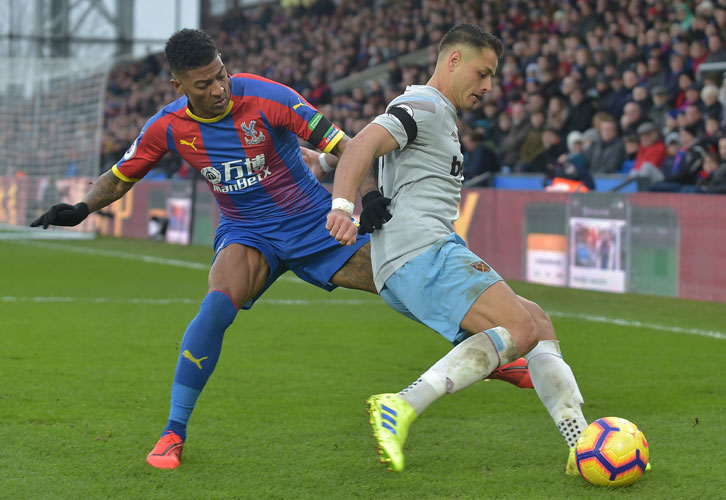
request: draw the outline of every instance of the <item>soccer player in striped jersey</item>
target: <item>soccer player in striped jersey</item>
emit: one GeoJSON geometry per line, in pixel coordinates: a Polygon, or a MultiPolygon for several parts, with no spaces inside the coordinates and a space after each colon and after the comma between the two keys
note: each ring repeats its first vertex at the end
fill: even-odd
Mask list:
{"type": "MultiPolygon", "coordinates": [[[[342,247],[324,230],[324,220],[330,205],[330,194],[318,181],[337,160],[348,140],[344,133],[291,88],[252,74],[229,75],[211,37],[202,31],[184,29],[171,36],[164,49],[172,74],[171,84],[181,96],[148,119],[136,140],[111,170],[100,176],[82,202],[74,206],[58,204],[32,225],[75,225],[88,215],[118,200],[148,173],[168,151],[175,151],[205,178],[221,212],[214,240],[215,257],[208,277],[208,293],[182,339],[171,395],[170,416],[162,437],[146,459],[152,467],[173,468],[179,465],[187,424],[198,397],[218,362],[225,330],[232,323],[239,309],[248,309],[283,272],[290,270],[306,281],[329,291],[338,286],[375,292],[370,269],[369,245],[366,238],[350,247],[342,247]],[[308,167],[301,154],[298,136],[323,152],[314,155],[316,161],[308,167]]],[[[369,189],[376,189],[372,176],[369,189]]]]}
{"type": "MultiPolygon", "coordinates": [[[[453,349],[401,393],[373,395],[368,400],[370,419],[383,461],[394,471],[404,470],[403,446],[412,421],[442,395],[456,392],[482,379],[498,367],[525,355],[535,390],[571,449],[587,424],[581,410],[583,400],[570,367],[564,362],[550,318],[538,305],[515,294],[494,270],[470,250],[454,231],[462,183],[462,158],[457,131],[457,111],[471,109],[489,90],[502,48],[501,41],[477,25],[463,24],[452,28],[441,41],[434,74],[426,85],[411,86],[389,104],[387,110],[350,141],[338,165],[333,192],[333,202],[326,228],[344,246],[356,243],[356,230],[345,207],[346,200],[352,200],[372,159],[379,157],[379,182],[386,197],[390,197],[391,218],[371,235],[372,263],[375,283],[380,295],[393,308],[435,330],[454,344],[453,349]]],[[[578,473],[571,457],[567,467],[568,473],[578,473]]]]}
{"type": "MultiPolygon", "coordinates": [[[[172,84],[181,97],[160,110],[147,123],[121,160],[99,178],[81,203],[75,205],[57,204],[30,225],[77,225],[89,214],[119,199],[152,169],[167,151],[174,150],[206,179],[220,210],[220,222],[214,238],[215,257],[208,279],[208,293],[183,336],[172,389],[169,419],[161,438],[146,459],[151,466],[171,469],[179,466],[188,422],[199,395],[217,364],[225,331],[241,309],[248,309],[283,272],[290,270],[309,283],[327,290],[340,286],[376,293],[371,271],[368,235],[349,246],[341,246],[323,227],[331,202],[330,193],[317,181],[335,166],[349,138],[291,88],[252,74],[229,75],[210,36],[200,30],[181,30],[168,39],[165,52],[172,74],[172,84]],[[318,153],[299,147],[298,136],[323,151],[318,153]]],[[[388,212],[379,200],[365,207],[361,215],[361,224],[380,227],[388,212]]],[[[523,362],[496,376],[521,387],[531,387],[523,362]]],[[[361,192],[378,192],[372,175],[361,192]]]]}

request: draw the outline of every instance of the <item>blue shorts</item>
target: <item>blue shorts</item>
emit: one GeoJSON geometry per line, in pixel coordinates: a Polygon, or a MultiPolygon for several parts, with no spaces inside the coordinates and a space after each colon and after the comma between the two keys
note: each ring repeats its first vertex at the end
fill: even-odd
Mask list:
{"type": "Polygon", "coordinates": [[[481,259],[467,248],[464,239],[453,233],[436,242],[432,247],[422,254],[410,260],[389,277],[379,294],[392,308],[414,320],[419,321],[437,332],[455,345],[467,337],[468,333],[460,327],[462,320],[480,294],[502,278],[481,259]]]}
{"type": "Polygon", "coordinates": [[[299,277],[307,282],[329,291],[337,287],[328,280],[369,240],[369,235],[358,235],[356,243],[349,246],[343,246],[333,238],[325,227],[330,205],[326,205],[305,213],[288,216],[286,218],[262,221],[237,221],[222,218],[216,232],[214,242],[215,257],[226,246],[235,243],[255,248],[263,254],[269,266],[269,274],[263,287],[257,295],[240,308],[249,310],[254,303],[278,277],[288,270],[292,271],[299,277]]]}

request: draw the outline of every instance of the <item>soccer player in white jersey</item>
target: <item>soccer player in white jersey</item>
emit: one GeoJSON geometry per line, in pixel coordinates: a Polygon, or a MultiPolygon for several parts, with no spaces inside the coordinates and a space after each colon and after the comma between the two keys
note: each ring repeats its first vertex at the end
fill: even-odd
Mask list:
{"type": "Polygon", "coordinates": [[[372,395],[368,400],[369,412],[382,460],[393,471],[404,470],[403,446],[412,421],[443,394],[454,393],[486,377],[498,367],[525,355],[535,390],[571,449],[566,472],[577,474],[573,451],[577,437],[587,425],[581,409],[584,402],[570,367],[564,362],[550,318],[538,305],[515,294],[494,270],[470,250],[454,230],[462,184],[462,157],[457,132],[457,110],[469,110],[490,90],[502,48],[501,40],[480,27],[464,23],[451,29],[441,40],[435,72],[426,85],[410,86],[388,105],[388,109],[351,140],[339,162],[334,183],[332,209],[327,218],[327,230],[344,246],[355,243],[357,230],[351,219],[356,192],[371,161],[379,156],[381,196],[390,198],[391,219],[371,234],[373,276],[379,293],[391,307],[437,331],[455,345],[451,351],[400,393],[372,395]]]}

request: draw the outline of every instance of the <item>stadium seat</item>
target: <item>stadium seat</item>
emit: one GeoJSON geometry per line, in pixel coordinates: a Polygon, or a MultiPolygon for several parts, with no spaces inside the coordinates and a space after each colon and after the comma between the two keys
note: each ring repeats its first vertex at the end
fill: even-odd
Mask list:
{"type": "Polygon", "coordinates": [[[540,191],[544,189],[544,176],[541,174],[497,174],[494,178],[493,187],[497,189],[510,190],[536,190],[540,191]]]}

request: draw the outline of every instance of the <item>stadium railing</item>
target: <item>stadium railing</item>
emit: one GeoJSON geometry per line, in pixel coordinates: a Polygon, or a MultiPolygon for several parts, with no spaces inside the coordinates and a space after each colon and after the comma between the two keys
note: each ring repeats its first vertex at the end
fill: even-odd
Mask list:
{"type": "Polygon", "coordinates": [[[595,183],[596,191],[603,191],[627,193],[633,193],[638,191],[640,186],[638,178],[629,176],[624,174],[600,174],[592,177],[595,183]]]}

